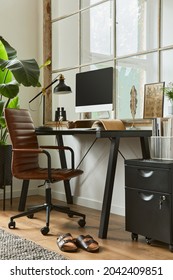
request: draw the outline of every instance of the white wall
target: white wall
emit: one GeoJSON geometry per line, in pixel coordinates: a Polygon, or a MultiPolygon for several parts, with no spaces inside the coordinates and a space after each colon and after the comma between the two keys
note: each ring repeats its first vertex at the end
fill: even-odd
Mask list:
{"type": "MultiPolygon", "coordinates": [[[[21,59],[35,58],[41,66],[42,62],[42,0],[0,0],[0,35],[4,37],[18,52],[18,57],[21,59]]],[[[26,88],[21,86],[19,95],[20,97],[20,104],[21,108],[25,108],[29,109],[28,101],[38,92],[39,88],[26,88]]],[[[38,111],[38,106],[39,100],[37,100],[32,107],[37,110],[32,113],[35,123],[39,123],[40,113],[41,107],[38,111]]],[[[14,196],[18,196],[20,194],[21,184],[18,180],[14,180],[14,196]]],[[[30,190],[32,190],[35,184],[31,184],[30,190]]],[[[0,190],[0,196],[2,193],[0,190]]]]}
{"type": "MultiPolygon", "coordinates": [[[[18,56],[21,59],[35,58],[41,66],[42,62],[42,0],[12,0],[1,0],[0,3],[0,31],[2,36],[17,50],[18,56]]],[[[29,108],[28,101],[38,92],[39,88],[27,88],[21,86],[20,91],[20,99],[21,107],[29,108]]],[[[37,106],[33,105],[37,110],[33,115],[35,121],[38,122],[39,116],[38,109],[38,101],[37,101],[37,106]]]]}

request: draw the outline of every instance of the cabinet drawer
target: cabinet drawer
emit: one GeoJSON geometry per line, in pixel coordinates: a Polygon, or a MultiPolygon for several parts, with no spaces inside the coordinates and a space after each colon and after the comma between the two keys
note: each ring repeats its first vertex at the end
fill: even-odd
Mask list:
{"type": "Polygon", "coordinates": [[[172,244],[171,221],[171,195],[169,194],[157,193],[153,192],[149,192],[141,190],[127,188],[125,189],[126,211],[125,219],[126,223],[126,230],[136,234],[139,234],[144,236],[150,238],[172,244]],[[160,209],[160,204],[159,204],[162,196],[164,196],[164,200],[160,209]]]}
{"type": "Polygon", "coordinates": [[[149,190],[158,191],[156,192],[162,191],[167,193],[171,193],[171,184],[172,186],[171,178],[172,180],[170,169],[153,168],[149,167],[149,168],[141,166],[137,166],[125,165],[125,186],[135,188],[149,190]]]}

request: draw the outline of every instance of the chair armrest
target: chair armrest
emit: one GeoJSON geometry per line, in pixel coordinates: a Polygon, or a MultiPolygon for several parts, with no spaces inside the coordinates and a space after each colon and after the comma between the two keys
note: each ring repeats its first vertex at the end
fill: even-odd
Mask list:
{"type": "Polygon", "coordinates": [[[47,161],[48,175],[50,182],[51,180],[51,157],[49,152],[45,150],[41,149],[43,148],[39,148],[37,149],[12,149],[12,151],[21,153],[25,152],[25,153],[29,152],[27,153],[37,153],[35,154],[44,153],[47,157],[47,161]]]}
{"type": "Polygon", "coordinates": [[[51,146],[45,145],[47,146],[40,146],[40,148],[49,149],[64,150],[69,150],[71,154],[71,168],[74,169],[75,167],[74,168],[75,164],[75,159],[74,152],[72,148],[68,146],[51,146]]]}
{"type": "Polygon", "coordinates": [[[43,153],[43,149],[37,148],[39,149],[29,149],[31,148],[25,149],[27,148],[23,149],[24,148],[20,149],[12,149],[12,151],[19,152],[23,152],[36,153],[43,153]]]}

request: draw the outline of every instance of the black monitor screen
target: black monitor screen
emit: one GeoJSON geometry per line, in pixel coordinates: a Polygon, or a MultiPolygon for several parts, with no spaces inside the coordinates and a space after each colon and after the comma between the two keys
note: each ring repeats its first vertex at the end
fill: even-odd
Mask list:
{"type": "Polygon", "coordinates": [[[83,112],[104,111],[108,111],[112,110],[113,106],[113,67],[110,67],[101,69],[97,70],[94,70],[86,72],[77,73],[76,76],[76,102],[75,106],[76,112],[83,112]]]}

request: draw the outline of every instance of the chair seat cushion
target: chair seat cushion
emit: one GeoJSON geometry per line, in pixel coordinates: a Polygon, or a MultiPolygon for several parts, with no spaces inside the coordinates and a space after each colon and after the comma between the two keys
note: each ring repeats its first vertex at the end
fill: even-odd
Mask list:
{"type": "MultiPolygon", "coordinates": [[[[48,180],[48,169],[46,168],[34,168],[36,169],[32,169],[21,172],[18,174],[13,174],[16,178],[26,180],[34,179],[39,180],[48,180]]],[[[58,169],[52,168],[51,171],[51,179],[52,183],[54,181],[68,180],[72,178],[82,174],[83,172],[82,170],[78,169],[58,169]]]]}

